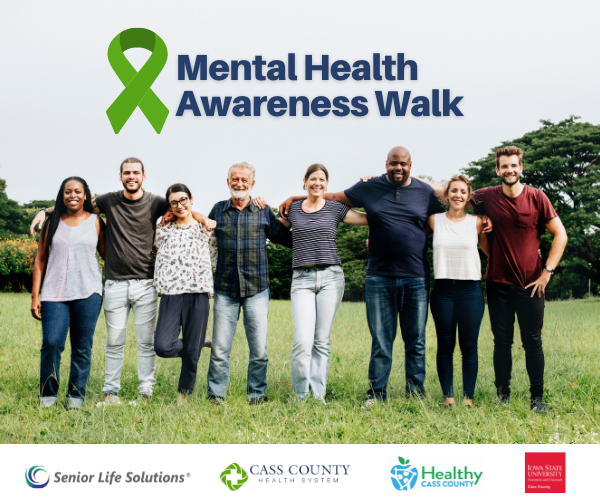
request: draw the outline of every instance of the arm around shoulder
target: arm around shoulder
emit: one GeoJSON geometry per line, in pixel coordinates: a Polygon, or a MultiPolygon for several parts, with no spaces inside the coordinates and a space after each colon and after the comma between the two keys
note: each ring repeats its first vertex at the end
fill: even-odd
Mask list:
{"type": "Polygon", "coordinates": [[[345,191],[339,191],[341,192],[331,193],[325,193],[323,197],[327,200],[340,202],[352,208],[354,205],[350,202],[345,193],[345,191]]]}

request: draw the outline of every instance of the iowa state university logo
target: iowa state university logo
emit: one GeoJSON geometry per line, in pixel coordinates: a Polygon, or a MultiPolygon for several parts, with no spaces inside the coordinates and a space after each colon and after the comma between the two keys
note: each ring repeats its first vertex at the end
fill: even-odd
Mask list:
{"type": "Polygon", "coordinates": [[[563,452],[550,452],[548,453],[525,453],[525,493],[566,493],[566,454],[563,452]]]}

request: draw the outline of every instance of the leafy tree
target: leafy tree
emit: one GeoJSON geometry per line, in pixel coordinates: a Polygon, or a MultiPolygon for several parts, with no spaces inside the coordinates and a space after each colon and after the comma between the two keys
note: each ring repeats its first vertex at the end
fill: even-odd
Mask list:
{"type": "Polygon", "coordinates": [[[6,238],[18,235],[27,234],[29,226],[25,209],[19,205],[16,201],[9,199],[6,193],[6,182],[4,179],[0,179],[0,238],[6,238]]]}
{"type": "MultiPolygon", "coordinates": [[[[569,241],[561,266],[562,276],[553,286],[584,286],[587,294],[587,278],[600,284],[600,185],[600,126],[576,121],[578,117],[573,116],[557,123],[541,119],[542,127],[515,140],[503,142],[500,147],[511,145],[519,146],[524,152],[522,181],[530,186],[541,189],[549,198],[567,230],[569,241]]],[[[474,189],[502,183],[495,172],[495,147],[487,156],[471,163],[463,172],[471,178],[474,189]]],[[[546,256],[550,246],[551,237],[547,232],[542,239],[542,253],[546,256]]]]}
{"type": "Polygon", "coordinates": [[[276,299],[282,299],[289,300],[292,277],[292,250],[281,245],[277,245],[269,241],[267,244],[267,256],[268,260],[271,298],[276,299]]]}
{"type": "Polygon", "coordinates": [[[345,277],[345,287],[344,300],[349,301],[364,301],[364,291],[367,263],[367,251],[366,242],[369,232],[368,227],[364,226],[354,226],[341,223],[338,227],[338,238],[336,243],[345,277]]]}
{"type": "Polygon", "coordinates": [[[34,209],[38,211],[42,208],[46,207],[53,207],[55,203],[54,199],[50,200],[33,200],[29,203],[25,204],[23,204],[23,208],[28,209],[34,209]]]}

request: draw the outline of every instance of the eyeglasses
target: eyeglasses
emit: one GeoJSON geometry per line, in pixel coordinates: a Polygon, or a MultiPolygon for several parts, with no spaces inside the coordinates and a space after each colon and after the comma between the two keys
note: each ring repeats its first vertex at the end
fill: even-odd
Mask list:
{"type": "Polygon", "coordinates": [[[170,206],[173,208],[177,208],[177,207],[180,203],[182,206],[186,206],[188,204],[189,200],[189,198],[187,197],[182,197],[182,198],[178,200],[174,200],[170,202],[170,206]]]}

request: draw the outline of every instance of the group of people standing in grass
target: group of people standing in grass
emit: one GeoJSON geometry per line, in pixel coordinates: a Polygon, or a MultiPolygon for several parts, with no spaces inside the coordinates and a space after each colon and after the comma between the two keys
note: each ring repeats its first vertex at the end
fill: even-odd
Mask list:
{"type": "Polygon", "coordinates": [[[229,169],[227,181],[231,197],[215,205],[207,217],[192,210],[194,199],[184,184],[173,184],[163,198],[142,190],[145,171],[139,158],[127,158],[121,165],[120,178],[125,189],[92,199],[86,181],[74,176],[63,181],[54,209],[44,209],[32,222],[42,228],[34,270],[32,316],[42,320],[40,405],[52,406],[57,400],[60,358],[70,328],[72,355],[67,408],[81,408],[90,371],[92,340],[104,293],[107,339],[103,401],[97,404],[118,404],[129,311],[133,309],[138,347],[139,398],[132,405],[152,397],[156,356],[182,358],[178,405],[194,390],[201,347],[211,345],[207,392],[211,404],[224,404],[229,380],[229,359],[241,309],[249,350],[247,395],[250,405],[267,402],[267,323],[269,299],[267,240],[293,248],[291,299],[295,334],[292,352],[292,390],[299,400],[311,396],[325,403],[332,325],[344,292],[344,274],[335,245],[339,223],[369,226],[368,263],[365,287],[367,319],[372,341],[365,409],[386,399],[398,321],[405,346],[406,396],[425,397],[425,327],[430,304],[438,339],[437,368],[446,408],[454,407],[453,358],[457,336],[462,355],[464,405],[472,407],[478,369],[478,336],[484,310],[478,245],[488,256],[486,296],[494,340],[495,384],[501,405],[509,403],[515,313],[519,322],[531,387],[531,410],[543,414],[549,410],[543,399],[544,358],[541,337],[544,308],[544,290],[566,247],[566,231],[548,199],[541,191],[521,184],[522,150],[513,146],[496,150],[496,171],[503,184],[471,192],[471,183],[464,175],[455,175],[442,188],[411,176],[412,158],[406,148],[397,147],[388,152],[385,175],[363,179],[344,192],[326,193],[330,174],[322,164],[310,165],[302,181],[307,195],[289,198],[280,206],[278,218],[262,198],[251,198],[256,172],[249,163],[237,163],[229,169]],[[553,237],[553,245],[544,266],[539,254],[540,237],[547,228],[553,237]],[[426,238],[433,232],[434,283],[431,300],[426,238]],[[214,294],[212,346],[206,338],[210,296],[214,294]],[[95,250],[106,260],[104,288],[95,250]],[[162,295],[157,322],[158,294],[162,295]],[[106,225],[96,214],[105,214],[106,225]]]}

